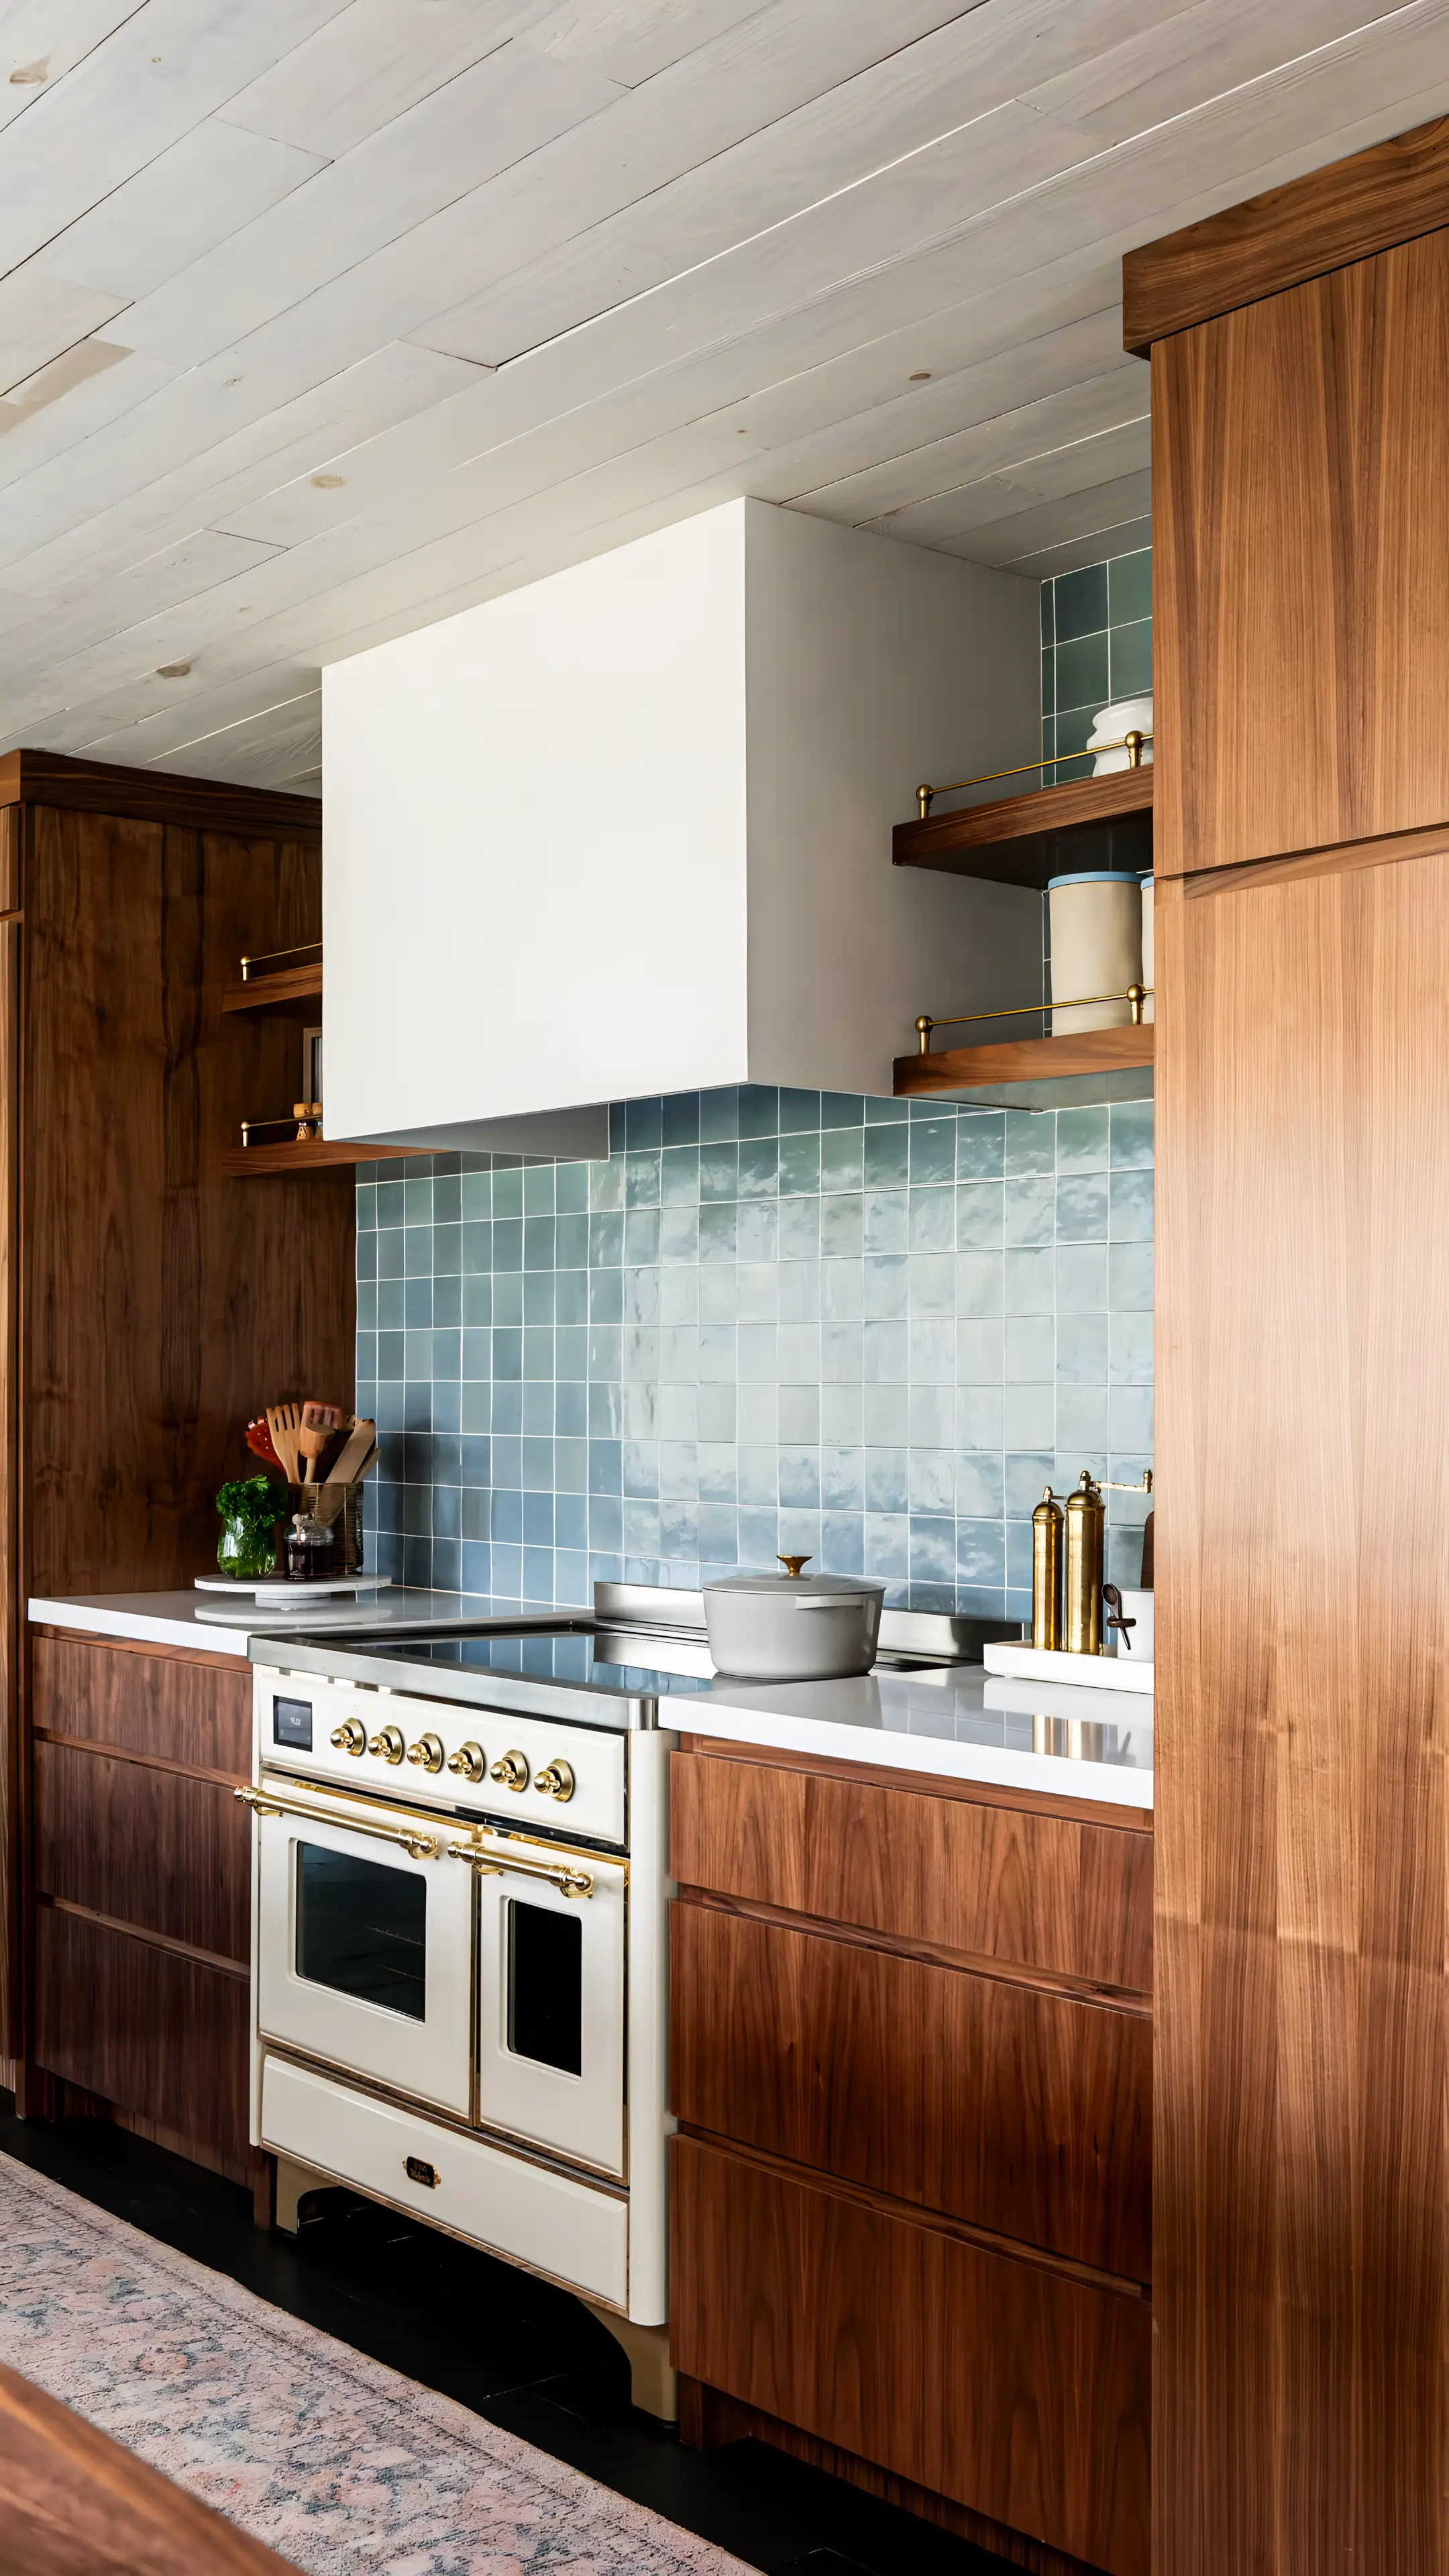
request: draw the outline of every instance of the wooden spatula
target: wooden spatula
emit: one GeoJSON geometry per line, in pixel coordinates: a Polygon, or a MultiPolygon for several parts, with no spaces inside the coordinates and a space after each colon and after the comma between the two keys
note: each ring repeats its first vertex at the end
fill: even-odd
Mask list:
{"type": "Polygon", "coordinates": [[[298,1447],[304,1464],[303,1473],[304,1481],[314,1481],[318,1462],[345,1421],[341,1408],[309,1400],[301,1407],[301,1422],[298,1434],[298,1447]]]}
{"type": "Polygon", "coordinates": [[[364,1471],[364,1463],[375,1447],[376,1427],[372,1420],[355,1418],[344,1445],[328,1469],[327,1483],[343,1485],[356,1481],[364,1471]]]}
{"type": "Polygon", "coordinates": [[[301,1482],[299,1442],[303,1409],[295,1403],[290,1403],[266,1408],[266,1418],[279,1461],[290,1483],[301,1482]]]}

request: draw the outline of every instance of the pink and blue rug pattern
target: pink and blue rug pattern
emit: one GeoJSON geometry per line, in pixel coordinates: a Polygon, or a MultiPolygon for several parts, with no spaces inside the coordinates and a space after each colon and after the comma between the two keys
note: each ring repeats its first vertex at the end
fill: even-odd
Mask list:
{"type": "Polygon", "coordinates": [[[0,2358],[312,2576],[617,2576],[749,2576],[741,2562],[472,2414],[284,2313],[8,2158],[0,2155],[0,2358]]]}

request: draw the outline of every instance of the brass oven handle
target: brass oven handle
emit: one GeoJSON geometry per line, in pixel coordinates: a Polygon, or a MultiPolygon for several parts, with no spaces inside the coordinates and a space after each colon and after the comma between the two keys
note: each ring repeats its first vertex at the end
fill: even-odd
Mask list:
{"type": "Polygon", "coordinates": [[[595,1882],[592,1875],[586,1871],[561,1865],[539,1863],[502,1855],[482,1845],[456,1843],[449,1846],[448,1855],[472,1864],[482,1874],[518,1874],[546,1881],[554,1886],[566,1897],[588,1898],[593,1895],[595,1882]]]}
{"type": "Polygon", "coordinates": [[[347,1815],[340,1815],[244,1786],[233,1791],[237,1800],[249,1806],[258,1818],[291,1816],[323,1826],[328,1825],[398,1845],[416,1859],[438,1859],[443,1849],[438,1837],[419,1830],[388,1826],[347,1815]]]}

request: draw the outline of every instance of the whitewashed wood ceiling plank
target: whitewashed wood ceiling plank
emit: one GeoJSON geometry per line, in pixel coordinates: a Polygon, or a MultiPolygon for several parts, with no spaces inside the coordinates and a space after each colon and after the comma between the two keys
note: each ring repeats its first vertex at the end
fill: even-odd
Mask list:
{"type": "Polygon", "coordinates": [[[140,357],[120,344],[92,337],[16,386],[0,405],[0,494],[17,487],[28,489],[30,479],[56,457],[89,440],[172,381],[178,371],[164,362],[140,357]]]}
{"type": "Polygon", "coordinates": [[[284,48],[337,12],[341,0],[148,0],[60,80],[42,90],[6,134],[0,208],[0,273],[15,266],[173,144],[202,118],[215,112],[284,48]]]}
{"type": "Polygon", "coordinates": [[[318,174],[312,181],[133,307],[128,328],[133,345],[194,366],[241,342],[260,325],[375,251],[413,232],[419,223],[625,93],[598,75],[507,45],[492,53],[318,174]]]}
{"type": "MultiPolygon", "coordinates": [[[[870,60],[885,42],[900,45],[957,12],[940,0],[902,0],[883,38],[876,0],[775,0],[748,29],[732,31],[683,60],[643,92],[617,95],[612,106],[536,150],[520,150],[499,174],[367,255],[357,242],[351,262],[308,294],[303,283],[279,294],[275,319],[257,322],[236,352],[248,372],[279,370],[275,380],[292,392],[311,379],[295,370],[333,371],[363,355],[382,338],[400,336],[465,293],[597,217],[652,190],[870,60]]],[[[210,330],[227,282],[215,262],[184,283],[193,311],[188,324],[173,316],[174,329],[210,330]]],[[[146,316],[137,322],[138,339],[146,336],[146,316]]]]}
{"type": "MultiPolygon", "coordinates": [[[[548,12],[552,0],[426,0],[353,0],[227,103],[226,116],[238,125],[335,160],[444,87],[548,12]]],[[[590,66],[612,79],[605,65],[590,66]]]]}
{"type": "Polygon", "coordinates": [[[1150,424],[1142,418],[1074,438],[1070,444],[1036,454],[1020,454],[1000,470],[857,524],[868,525],[872,531],[943,549],[1034,503],[1084,491],[1150,467],[1150,424]]]}
{"type": "Polygon", "coordinates": [[[1086,64],[1027,89],[1022,95],[1046,114],[1068,114],[1072,122],[1106,143],[1120,141],[1184,114],[1209,97],[1270,74],[1297,55],[1308,55],[1374,21],[1363,0],[1274,0],[1270,9],[1260,0],[1196,0],[1193,6],[1149,19],[1129,40],[1108,45],[1086,64]]]}
{"type": "Polygon", "coordinates": [[[1150,473],[1142,469],[1098,486],[1087,487],[1055,499],[1042,501],[943,543],[939,549],[990,565],[1020,567],[1025,555],[1077,534],[1084,526],[1097,534],[1098,542],[1088,560],[1096,560],[1117,549],[1119,533],[1126,522],[1140,523],[1150,512],[1150,473]]]}
{"type": "Polygon", "coordinates": [[[280,408],[107,508],[92,510],[53,536],[45,537],[24,489],[0,494],[0,580],[13,562],[16,583],[43,596],[50,587],[118,569],[200,524],[228,523],[228,533],[253,533],[229,526],[229,514],[300,473],[309,491],[311,475],[343,463],[354,443],[373,439],[392,421],[420,427],[431,409],[446,405],[477,372],[465,363],[396,343],[292,404],[280,408]]]}
{"type": "MultiPolygon", "coordinates": [[[[786,113],[784,98],[772,122],[547,253],[510,271],[452,313],[440,313],[414,336],[497,366],[601,313],[816,211],[848,222],[850,191],[867,189],[913,155],[935,153],[942,167],[937,186],[949,192],[952,167],[979,148],[992,152],[991,112],[1009,108],[1027,62],[1042,68],[1086,61],[1102,40],[1141,27],[1151,14],[1151,0],[1020,0],[1011,10],[977,7],[786,113]],[[952,152],[952,138],[972,136],[952,152]]],[[[1025,151],[1017,185],[1037,175],[1025,151]]],[[[1065,111],[1045,121],[1067,131],[1071,118],[1065,111]]]]}
{"type": "Polygon", "coordinates": [[[125,298],[97,292],[54,275],[34,262],[0,279],[0,394],[6,394],[113,319],[123,309],[125,298]]]}
{"type": "MultiPolygon", "coordinates": [[[[627,86],[638,87],[745,21],[758,20],[763,25],[769,13],[768,0],[651,0],[559,0],[552,0],[545,14],[538,19],[524,41],[558,59],[587,60],[627,86]]],[[[957,0],[957,5],[978,6],[981,0],[957,0]]]]}
{"type": "Polygon", "coordinates": [[[975,420],[962,429],[919,445],[897,446],[886,459],[795,490],[788,497],[801,508],[854,525],[879,522],[905,508],[951,492],[991,472],[1011,473],[1016,463],[1052,448],[1062,450],[1129,421],[1146,427],[1150,417],[1147,372],[1138,361],[1120,361],[1099,375],[1068,379],[1052,392],[975,420]]]}
{"type": "MultiPolygon", "coordinates": [[[[901,443],[924,444],[943,421],[972,422],[1004,408],[1012,389],[1023,395],[1058,387],[1110,359],[1145,383],[1146,371],[1120,357],[1120,312],[1114,308],[984,360],[934,379],[929,387],[909,384],[902,354],[895,346],[868,371],[868,352],[856,352],[855,384],[848,386],[840,363],[790,374],[778,386],[761,382],[761,356],[753,344],[730,346],[682,369],[664,371],[533,431],[566,457],[569,471],[673,429],[706,420],[747,441],[743,454],[756,460],[786,443],[815,442],[792,475],[792,490],[896,451],[901,443]],[[903,415],[916,424],[914,434],[901,432],[903,415]]],[[[327,526],[391,504],[409,508],[412,486],[425,486],[438,525],[461,524],[495,499],[487,477],[505,450],[529,456],[528,438],[498,437],[480,450],[476,421],[483,404],[460,400],[426,421],[411,421],[336,461],[345,478],[341,489],[318,492],[307,474],[237,512],[207,511],[210,521],[282,546],[305,543],[327,526]]],[[[1009,328],[1030,328],[1030,289],[1014,299],[1009,328]]],[[[971,344],[960,317],[953,317],[952,354],[971,344]]],[[[532,482],[552,467],[525,465],[532,482]]]]}
{"type": "Polygon", "coordinates": [[[219,733],[240,721],[261,719],[273,709],[294,704],[318,690],[317,666],[294,662],[273,663],[218,686],[208,683],[203,666],[194,666],[183,676],[162,677],[158,672],[68,712],[60,721],[67,735],[48,746],[136,765],[219,733]]]}
{"type": "Polygon", "coordinates": [[[141,6],[143,0],[6,0],[0,11],[0,131],[9,126],[141,6]]]}
{"type": "Polygon", "coordinates": [[[111,292],[128,302],[147,297],[163,283],[268,210],[325,165],[319,156],[250,132],[212,116],[201,121],[104,200],[54,238],[39,256],[45,269],[85,287],[111,292]]]}
{"type": "Polygon", "coordinates": [[[1152,541],[1152,521],[1149,513],[1123,521],[1115,520],[1105,528],[1094,527],[1063,541],[1035,547],[1024,555],[1012,556],[1002,567],[1039,582],[1062,572],[1068,572],[1105,559],[1150,548],[1152,541]]]}

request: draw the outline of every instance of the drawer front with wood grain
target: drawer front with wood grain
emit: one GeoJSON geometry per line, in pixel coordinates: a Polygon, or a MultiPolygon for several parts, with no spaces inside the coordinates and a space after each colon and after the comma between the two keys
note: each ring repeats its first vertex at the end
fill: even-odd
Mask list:
{"type": "Polygon", "coordinates": [[[672,2356],[684,2373],[1115,2576],[1145,2576],[1148,2568],[1150,2311],[1146,2299],[978,2245],[927,2222],[681,2135],[672,2145],[672,2356]]]}
{"type": "Polygon", "coordinates": [[[153,1655],[113,1644],[38,1634],[33,1642],[32,1721],[36,1729],[59,1737],[94,1741],[247,1780],[250,1775],[252,1736],[251,1666],[239,1658],[235,1670],[220,1669],[215,1661],[153,1655]]]}
{"type": "Polygon", "coordinates": [[[1151,2019],[799,1928],[752,1920],[713,1905],[682,1902],[672,1908],[671,2107],[684,2123],[1139,2281],[1150,2279],[1151,2019]]]}
{"type": "Polygon", "coordinates": [[[202,2141],[237,2161],[248,2157],[249,1982],[245,1974],[213,1967],[59,1906],[42,1903],[36,1911],[35,2046],[42,2067],[187,2139],[202,2141]]]}
{"type": "Polygon", "coordinates": [[[1151,1985],[1152,1846],[1150,1833],[920,1791],[694,1752],[671,1758],[672,1872],[679,1882],[821,1919],[876,1930],[1089,1983],[1143,1994],[1151,1985]]]}
{"type": "Polygon", "coordinates": [[[34,1747],[35,1874],[38,1890],[245,1965],[249,1958],[251,1824],[249,1814],[226,1785],[125,1759],[41,1740],[34,1747]]]}

